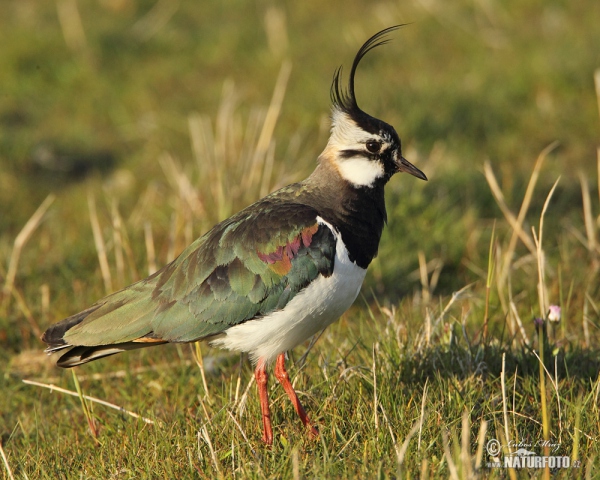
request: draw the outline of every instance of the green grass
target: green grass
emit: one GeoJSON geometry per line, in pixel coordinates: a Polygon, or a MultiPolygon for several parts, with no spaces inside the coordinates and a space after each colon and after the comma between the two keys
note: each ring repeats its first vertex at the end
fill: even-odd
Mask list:
{"type": "Polygon", "coordinates": [[[545,478],[543,469],[509,471],[485,467],[492,459],[484,447],[490,439],[523,444],[541,456],[545,429],[558,454],[581,462],[580,469],[556,472],[557,478],[597,478],[600,474],[600,292],[598,287],[600,211],[597,150],[600,127],[594,73],[600,66],[600,2],[383,2],[360,6],[329,2],[230,4],[155,2],[62,0],[55,3],[15,2],[1,6],[0,25],[0,360],[0,434],[3,477],[48,478],[420,478],[545,478]],[[153,425],[95,402],[22,382],[32,380],[77,392],[72,373],[54,368],[37,337],[48,325],[88,306],[103,295],[146,275],[153,264],[161,266],[210,226],[273,189],[307,175],[326,140],[329,86],[334,69],[343,62],[347,71],[357,47],[379,28],[413,21],[394,35],[392,43],[368,56],[357,75],[358,102],[367,111],[395,125],[403,140],[404,155],[429,175],[427,184],[402,175],[387,186],[389,224],[356,306],[322,334],[302,363],[308,344],[291,352],[290,375],[309,414],[320,425],[320,438],[309,441],[279,384],[270,381],[276,443],[271,450],[262,446],[258,404],[249,361],[203,345],[205,383],[190,346],[168,346],[119,355],[75,370],[83,395],[111,403],[154,421],[153,425]],[[533,317],[544,317],[549,303],[562,306],[562,322],[544,326],[544,381],[540,382],[539,344],[533,317]],[[53,200],[19,249],[13,244],[37,208],[52,193],[53,200]],[[109,270],[102,273],[91,224],[97,222],[109,270]],[[522,221],[510,223],[500,206],[503,202],[516,218],[524,203],[522,221]],[[540,221],[548,194],[559,175],[559,182],[540,221]],[[557,147],[535,162],[540,152],[556,140],[557,147]],[[16,277],[10,288],[11,260],[16,277]]]}

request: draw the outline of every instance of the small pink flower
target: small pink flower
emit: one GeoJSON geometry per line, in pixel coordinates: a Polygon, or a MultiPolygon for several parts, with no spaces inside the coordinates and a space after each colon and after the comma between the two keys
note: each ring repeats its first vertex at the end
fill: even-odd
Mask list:
{"type": "Polygon", "coordinates": [[[561,309],[559,306],[555,305],[550,305],[547,317],[550,322],[559,322],[561,319],[561,309]]]}

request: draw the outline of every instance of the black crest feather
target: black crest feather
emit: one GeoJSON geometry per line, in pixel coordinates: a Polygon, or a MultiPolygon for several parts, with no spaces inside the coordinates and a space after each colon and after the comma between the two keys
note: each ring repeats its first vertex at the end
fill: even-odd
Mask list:
{"type": "Polygon", "coordinates": [[[335,72],[330,92],[332,104],[349,114],[361,112],[357,104],[355,94],[354,83],[355,75],[358,65],[362,59],[368,52],[377,47],[388,43],[390,39],[384,38],[387,34],[403,26],[404,25],[396,25],[387,28],[375,34],[364,43],[357,53],[355,57],[351,68],[347,90],[342,87],[341,83],[342,65],[335,72]]]}

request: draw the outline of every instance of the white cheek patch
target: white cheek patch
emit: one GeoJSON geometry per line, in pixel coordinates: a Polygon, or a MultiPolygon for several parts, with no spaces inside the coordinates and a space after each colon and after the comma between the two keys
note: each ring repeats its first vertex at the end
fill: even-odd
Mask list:
{"type": "Polygon", "coordinates": [[[341,176],[348,181],[356,186],[371,187],[377,179],[383,177],[385,172],[383,166],[380,162],[362,157],[355,157],[340,161],[337,165],[341,176]]]}
{"type": "Polygon", "coordinates": [[[365,144],[368,140],[374,140],[383,143],[384,150],[387,146],[383,138],[363,130],[351,119],[349,115],[338,108],[334,108],[332,114],[332,125],[330,138],[326,149],[332,156],[341,176],[346,180],[356,186],[365,187],[371,187],[376,180],[384,176],[384,167],[379,161],[368,159],[365,144]],[[337,156],[343,151],[357,151],[356,155],[349,158],[341,158],[337,156]],[[364,151],[364,157],[359,153],[364,151]]]}

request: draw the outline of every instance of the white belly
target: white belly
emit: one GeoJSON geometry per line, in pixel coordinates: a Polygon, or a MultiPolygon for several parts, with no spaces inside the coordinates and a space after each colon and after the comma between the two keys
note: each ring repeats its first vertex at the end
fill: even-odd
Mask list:
{"type": "Polygon", "coordinates": [[[295,347],[336,320],[352,305],[360,290],[366,271],[349,260],[347,250],[339,234],[330,225],[318,216],[318,221],[331,229],[336,239],[336,253],[333,273],[330,277],[319,276],[307,287],[293,298],[284,308],[267,316],[231,327],[221,336],[210,342],[215,346],[249,353],[252,361],[256,362],[260,359],[268,363],[272,362],[278,355],[295,347]]]}

